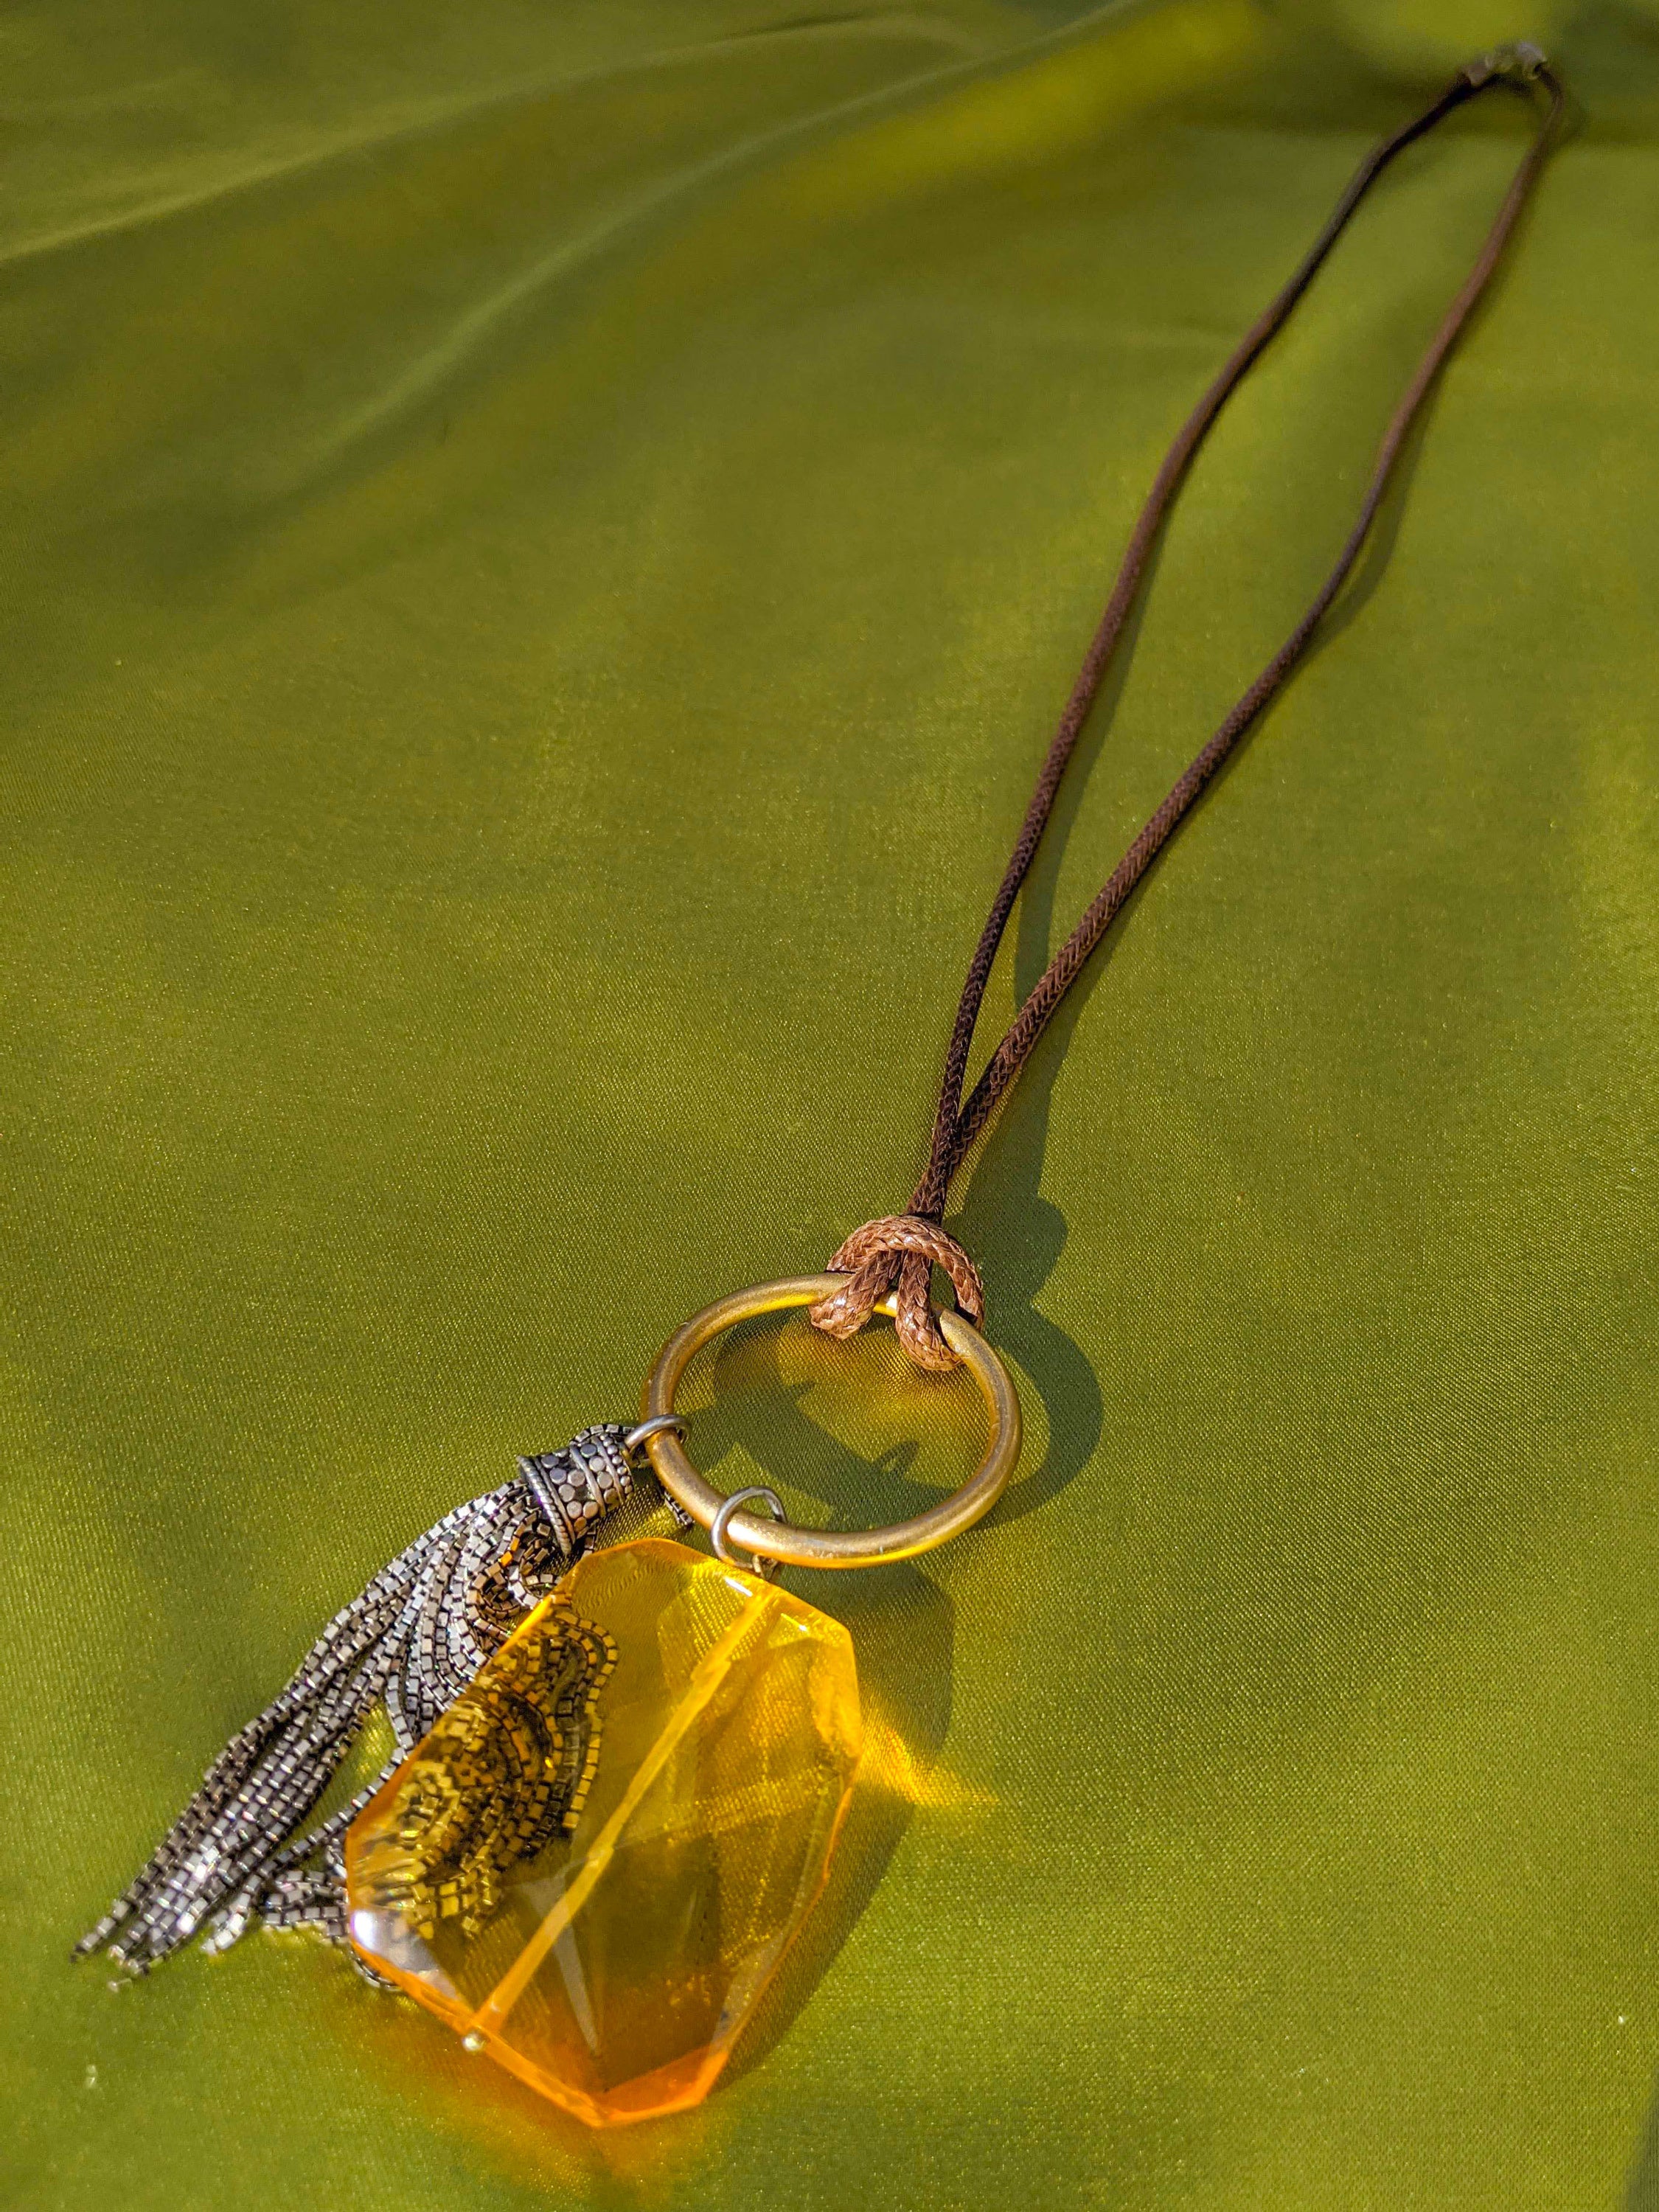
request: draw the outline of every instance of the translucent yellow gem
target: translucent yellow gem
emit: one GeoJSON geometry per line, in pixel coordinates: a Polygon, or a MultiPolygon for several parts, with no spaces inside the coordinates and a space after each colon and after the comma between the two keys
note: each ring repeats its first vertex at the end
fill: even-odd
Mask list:
{"type": "Polygon", "coordinates": [[[527,1619],[353,1823],[345,1846],[350,1938],[368,1962],[535,2088],[593,2126],[625,2123],[686,2107],[703,2097],[822,1886],[861,1747],[861,1719],[851,1640],[842,1626],[758,1577],[669,1541],[642,1540],[585,1557],[527,1619]]]}

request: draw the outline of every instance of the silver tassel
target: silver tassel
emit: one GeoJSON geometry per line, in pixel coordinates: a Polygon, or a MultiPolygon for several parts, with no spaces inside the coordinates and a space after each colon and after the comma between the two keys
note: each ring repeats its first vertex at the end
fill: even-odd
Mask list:
{"type": "Polygon", "coordinates": [[[142,1974],[197,1935],[210,1953],[227,1949],[257,1921],[275,1928],[315,1927],[335,1943],[346,1943],[343,1843],[352,1820],[581,1551],[599,1520],[628,1496],[633,1482],[619,1425],[587,1428],[560,1451],[523,1458],[512,1481],[453,1510],[377,1574],[362,1593],[334,1618],[276,1699],[227,1745],[143,1871],[75,1948],[77,1958],[101,1951],[130,1974],[142,1974]],[[377,1705],[384,1705],[398,1748],[384,1771],[343,1808],[299,1836],[377,1705]]]}

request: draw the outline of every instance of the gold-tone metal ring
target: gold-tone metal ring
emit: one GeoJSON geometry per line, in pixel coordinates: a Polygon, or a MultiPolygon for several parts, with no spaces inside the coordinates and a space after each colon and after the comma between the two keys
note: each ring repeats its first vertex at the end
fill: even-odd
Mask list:
{"type": "MultiPolygon", "coordinates": [[[[818,1530],[734,1512],[725,1524],[732,1543],[755,1555],[794,1565],[845,1570],[902,1559],[933,1549],[979,1522],[1004,1491],[1019,1458],[1022,1419],[1013,1380],[996,1352],[963,1316],[944,1309],[938,1318],[947,1344],[958,1354],[983,1395],[991,1418],[991,1437],[984,1455],[969,1481],[940,1504],[903,1522],[867,1531],[818,1530]]],[[[844,1276],[824,1274],[775,1281],[729,1295],[689,1318],[665,1343],[645,1387],[641,1409],[647,1423],[673,1414],[675,1391],[696,1352],[722,1332],[755,1316],[811,1304],[842,1285],[844,1276]]],[[[651,1434],[644,1447],[664,1489],[705,1528],[710,1528],[726,1501],[690,1462],[677,1434],[665,1428],[651,1434]]],[[[890,1315],[894,1302],[889,1297],[881,1308],[890,1315]]]]}

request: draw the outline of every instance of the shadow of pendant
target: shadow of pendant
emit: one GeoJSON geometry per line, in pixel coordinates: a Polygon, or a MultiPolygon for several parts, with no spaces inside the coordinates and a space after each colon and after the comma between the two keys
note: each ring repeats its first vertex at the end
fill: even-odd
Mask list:
{"type": "Polygon", "coordinates": [[[348,1930],[365,1961],[534,2088],[592,2126],[617,2125],[685,2108],[705,2096],[823,1885],[862,1745],[862,1719],[851,1639],[843,1626],[757,1577],[669,1541],[645,1539],[585,1557],[532,1613],[357,1818],[345,1839],[348,1930]]]}

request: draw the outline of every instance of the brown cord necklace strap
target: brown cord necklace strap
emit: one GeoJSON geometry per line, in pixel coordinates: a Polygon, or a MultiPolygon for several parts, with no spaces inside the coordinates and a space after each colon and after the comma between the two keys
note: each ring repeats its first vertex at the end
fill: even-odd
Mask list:
{"type": "Polygon", "coordinates": [[[1139,881],[1222,763],[1290,676],[1352,570],[1373,526],[1404,445],[1444,362],[1487,285],[1558,135],[1566,98],[1559,78],[1536,48],[1519,43],[1468,64],[1431,107],[1375,148],[1362,163],[1302,264],[1244,337],[1188,417],[1166,456],[1134,526],[1114,587],[1042,767],[1021,829],[969,965],[948,1049],[927,1166],[905,1213],[871,1222],[847,1239],[828,1264],[848,1280],[810,1310],[813,1324],[838,1337],[852,1334],[896,1285],[896,1327],[912,1359],[939,1371],[957,1364],[928,1302],[932,1267],[945,1268],[963,1310],[976,1322],[983,1311],[982,1286],[971,1259],[939,1224],[953,1175],[1029,1058],[1049,1018],[1139,881]],[[1534,87],[1547,95],[1537,137],[1518,168],[1474,266],[1440,325],[1388,423],[1358,518],[1334,566],[1296,626],[1151,817],[1023,1005],[966,1099],[962,1098],[975,1023],[1004,930],[1048,822],[1065,771],[1133,610],[1154,544],[1199,449],[1223,406],[1291,313],[1371,185],[1398,155],[1465,102],[1500,84],[1532,100],[1534,87]]]}

